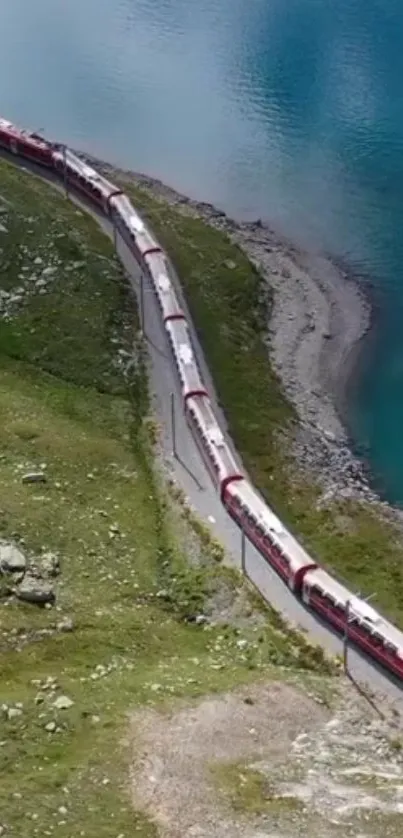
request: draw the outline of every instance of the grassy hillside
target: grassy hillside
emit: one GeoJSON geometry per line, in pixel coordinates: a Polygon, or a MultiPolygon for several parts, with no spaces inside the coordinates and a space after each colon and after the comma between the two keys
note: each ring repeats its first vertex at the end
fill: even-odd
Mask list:
{"type": "Polygon", "coordinates": [[[232,574],[220,569],[189,529],[156,480],[147,432],[147,384],[137,332],[137,312],[125,288],[110,245],[93,223],[45,184],[0,162],[0,537],[22,549],[32,574],[52,559],[61,569],[44,573],[56,596],[54,606],[41,608],[10,595],[20,584],[19,573],[0,572],[0,655],[1,677],[0,728],[0,822],[8,834],[24,838],[53,834],[93,838],[136,835],[152,838],[157,834],[152,821],[132,808],[126,793],[127,775],[124,741],[127,712],[134,706],[161,704],[228,688],[278,672],[274,665],[311,672],[329,672],[320,652],[310,649],[302,638],[287,631],[275,615],[260,609],[232,574]],[[216,615],[219,625],[195,624],[194,617],[209,610],[216,615]],[[24,483],[26,473],[39,473],[42,483],[24,483]],[[225,601],[225,623],[217,604],[225,601]],[[230,619],[233,602],[238,618],[230,619]]]}

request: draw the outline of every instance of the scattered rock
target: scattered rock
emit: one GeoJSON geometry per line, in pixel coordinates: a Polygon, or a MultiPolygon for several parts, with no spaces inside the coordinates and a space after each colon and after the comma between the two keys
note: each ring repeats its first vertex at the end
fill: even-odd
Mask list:
{"type": "Polygon", "coordinates": [[[195,621],[196,625],[203,625],[207,623],[208,622],[208,618],[207,616],[203,614],[200,614],[196,616],[195,621]]]}
{"type": "Polygon", "coordinates": [[[17,707],[9,707],[7,711],[7,716],[9,720],[12,720],[21,716],[23,712],[21,708],[17,707]]]}
{"type": "Polygon", "coordinates": [[[22,481],[24,484],[31,483],[43,483],[47,482],[47,476],[42,472],[31,472],[33,473],[28,473],[22,476],[22,481]]]}
{"type": "Polygon", "coordinates": [[[58,556],[56,554],[49,552],[43,554],[40,561],[40,567],[41,573],[45,574],[46,576],[53,577],[57,576],[60,571],[60,564],[58,556]]]}
{"type": "Polygon", "coordinates": [[[57,697],[53,703],[53,706],[58,710],[65,710],[69,709],[74,705],[74,701],[67,696],[62,695],[57,697]]]}
{"type": "Polygon", "coordinates": [[[73,618],[67,617],[57,623],[57,630],[61,632],[66,632],[64,633],[72,632],[74,629],[74,623],[72,619],[73,618]]]}
{"type": "Polygon", "coordinates": [[[6,542],[0,542],[0,569],[3,571],[7,571],[15,573],[20,573],[25,571],[26,567],[26,559],[22,552],[14,545],[6,542]]]}
{"type": "Polygon", "coordinates": [[[51,585],[27,573],[24,578],[21,584],[15,591],[17,598],[24,601],[40,605],[44,605],[48,603],[54,603],[55,599],[54,591],[51,585]]]}
{"type": "Polygon", "coordinates": [[[52,733],[56,731],[57,726],[55,722],[53,721],[49,722],[45,725],[45,730],[50,733],[52,733]]]}

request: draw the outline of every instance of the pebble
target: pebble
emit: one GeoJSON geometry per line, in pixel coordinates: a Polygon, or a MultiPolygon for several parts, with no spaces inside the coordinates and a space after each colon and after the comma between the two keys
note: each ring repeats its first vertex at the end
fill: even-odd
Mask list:
{"type": "Polygon", "coordinates": [[[57,623],[57,630],[61,632],[66,632],[64,633],[72,632],[74,629],[74,623],[72,619],[72,618],[67,617],[57,623]]]}
{"type": "Polygon", "coordinates": [[[47,482],[47,476],[42,472],[31,472],[23,475],[22,478],[22,482],[25,484],[32,483],[36,483],[40,482],[43,483],[47,482]]]}
{"type": "Polygon", "coordinates": [[[20,707],[12,707],[7,709],[7,716],[9,720],[11,720],[21,716],[23,711],[20,707]]]}
{"type": "Polygon", "coordinates": [[[65,710],[70,708],[74,705],[74,701],[65,695],[59,695],[55,700],[52,705],[58,710],[65,710]]]}
{"type": "Polygon", "coordinates": [[[56,731],[57,724],[56,726],[56,724],[53,720],[45,725],[45,730],[50,733],[52,733],[56,731]]]}

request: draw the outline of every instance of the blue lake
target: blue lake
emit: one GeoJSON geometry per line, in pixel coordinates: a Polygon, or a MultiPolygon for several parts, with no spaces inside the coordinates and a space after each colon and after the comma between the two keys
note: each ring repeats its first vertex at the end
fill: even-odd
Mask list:
{"type": "Polygon", "coordinates": [[[214,202],[238,217],[267,219],[292,236],[335,253],[370,278],[378,292],[380,308],[378,337],[371,349],[370,363],[352,395],[350,412],[351,428],[356,444],[368,451],[371,466],[388,498],[403,503],[403,5],[397,0],[176,0],[26,0],[4,0],[0,7],[0,111],[9,118],[129,167],[155,175],[192,196],[214,202]]]}

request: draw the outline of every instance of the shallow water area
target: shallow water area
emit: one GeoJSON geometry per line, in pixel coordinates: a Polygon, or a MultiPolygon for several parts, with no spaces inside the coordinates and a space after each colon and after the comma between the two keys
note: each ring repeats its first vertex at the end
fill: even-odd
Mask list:
{"type": "Polygon", "coordinates": [[[0,57],[0,93],[2,113],[12,119],[133,169],[146,171],[192,196],[215,203],[237,217],[267,219],[282,231],[342,257],[356,271],[365,273],[382,293],[381,329],[359,382],[351,389],[350,424],[356,447],[367,450],[372,472],[388,499],[403,502],[403,289],[400,270],[403,263],[403,100],[401,96],[403,9],[398,0],[368,4],[361,0],[287,0],[223,0],[219,5],[213,0],[70,0],[69,4],[58,0],[15,0],[0,7],[2,50],[0,57]]]}

